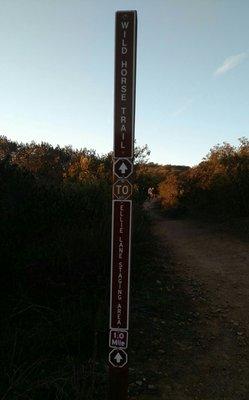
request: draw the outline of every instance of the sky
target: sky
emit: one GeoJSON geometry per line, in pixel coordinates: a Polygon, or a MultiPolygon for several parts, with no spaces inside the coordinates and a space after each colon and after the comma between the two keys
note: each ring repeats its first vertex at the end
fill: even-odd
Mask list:
{"type": "Polygon", "coordinates": [[[115,10],[138,10],[138,33],[135,134],[138,146],[147,144],[151,151],[151,161],[158,163],[197,165],[213,146],[224,141],[238,145],[238,137],[249,136],[249,1],[244,0],[49,0],[0,0],[0,134],[18,142],[43,141],[56,145],[95,149],[99,155],[113,150],[114,37],[115,10]]]}

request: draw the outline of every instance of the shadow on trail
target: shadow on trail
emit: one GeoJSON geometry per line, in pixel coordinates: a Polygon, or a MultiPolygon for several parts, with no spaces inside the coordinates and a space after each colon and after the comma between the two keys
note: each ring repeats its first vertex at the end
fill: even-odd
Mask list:
{"type": "MultiPolygon", "coordinates": [[[[153,264],[145,264],[140,280],[140,287],[133,288],[132,303],[131,339],[130,344],[132,351],[130,358],[132,368],[130,372],[130,393],[132,399],[159,398],[162,391],[162,383],[167,386],[167,393],[176,395],[181,388],[182,377],[188,367],[188,361],[194,345],[198,342],[198,336],[196,328],[198,321],[198,314],[195,310],[195,299],[202,296],[200,286],[192,282],[191,291],[186,291],[184,282],[180,277],[176,276],[169,252],[152,234],[146,245],[146,239],[143,246],[150,247],[154,255],[153,264]]],[[[156,218],[158,204],[156,200],[145,204],[145,208],[151,213],[153,219],[156,218]]]]}
{"type": "Polygon", "coordinates": [[[160,236],[155,228],[167,221],[161,215],[158,209],[159,205],[157,201],[151,201],[144,206],[152,220],[152,232],[150,238],[144,238],[144,246],[155,254],[153,263],[145,264],[140,279],[140,284],[133,293],[130,349],[133,349],[130,356],[131,365],[130,382],[130,399],[144,400],[148,399],[187,400],[248,400],[249,387],[248,380],[249,365],[248,338],[237,322],[233,320],[229,314],[229,308],[220,307],[215,300],[214,292],[201,282],[194,273],[190,274],[184,273],[188,266],[182,261],[175,258],[171,248],[164,236],[160,236]]]}

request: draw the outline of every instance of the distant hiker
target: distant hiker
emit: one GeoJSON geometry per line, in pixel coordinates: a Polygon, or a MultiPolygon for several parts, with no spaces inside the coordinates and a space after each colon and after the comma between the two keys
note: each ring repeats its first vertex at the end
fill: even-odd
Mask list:
{"type": "Polygon", "coordinates": [[[149,199],[153,199],[155,196],[155,189],[152,187],[151,186],[148,190],[148,195],[149,199]]]}

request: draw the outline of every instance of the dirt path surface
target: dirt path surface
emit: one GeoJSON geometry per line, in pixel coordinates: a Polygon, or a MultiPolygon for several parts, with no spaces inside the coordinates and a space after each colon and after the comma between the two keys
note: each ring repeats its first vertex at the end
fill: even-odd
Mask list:
{"type": "Polygon", "coordinates": [[[154,215],[154,233],[164,242],[170,247],[175,263],[177,273],[185,277],[194,279],[204,285],[205,290],[210,296],[214,304],[222,310],[238,323],[246,334],[249,335],[249,243],[243,242],[230,234],[221,231],[218,225],[212,225],[205,222],[198,222],[186,219],[180,220],[167,219],[154,215]]]}
{"type": "Polygon", "coordinates": [[[195,400],[249,400],[249,244],[222,230],[219,225],[186,219],[168,219],[161,216],[152,206],[147,204],[148,211],[151,215],[153,222],[153,232],[165,251],[170,252],[173,274],[181,280],[181,289],[186,299],[190,299],[188,306],[190,310],[187,317],[183,316],[177,326],[173,326],[173,333],[165,332],[171,339],[170,348],[164,343],[166,354],[164,376],[158,385],[160,389],[157,396],[140,396],[139,399],[195,400]]]}

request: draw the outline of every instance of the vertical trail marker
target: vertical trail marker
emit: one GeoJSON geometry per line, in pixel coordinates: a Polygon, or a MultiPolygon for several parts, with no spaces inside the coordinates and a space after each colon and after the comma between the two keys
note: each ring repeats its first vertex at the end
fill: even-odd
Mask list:
{"type": "Polygon", "coordinates": [[[127,350],[128,346],[130,278],[131,236],[132,202],[132,184],[131,179],[133,171],[134,141],[136,63],[137,29],[137,11],[117,11],[116,15],[115,36],[115,67],[114,110],[114,145],[113,170],[112,229],[111,266],[110,301],[109,349],[109,400],[127,400],[128,382],[128,357],[127,350]]]}

